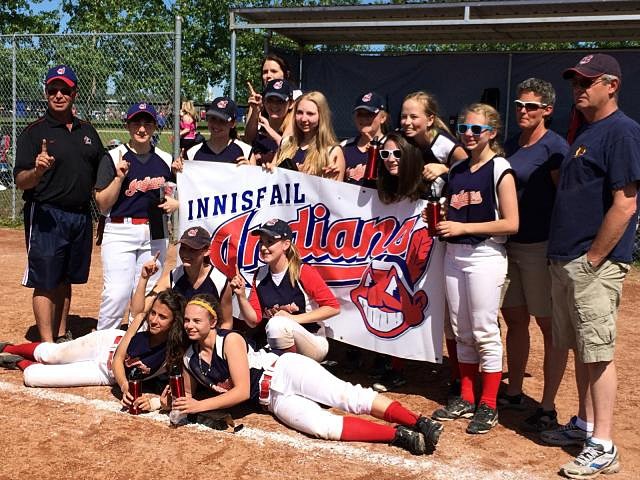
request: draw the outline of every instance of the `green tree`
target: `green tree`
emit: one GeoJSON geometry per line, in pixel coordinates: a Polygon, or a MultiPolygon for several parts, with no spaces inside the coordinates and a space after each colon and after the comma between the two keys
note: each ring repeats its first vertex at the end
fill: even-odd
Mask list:
{"type": "Polygon", "coordinates": [[[33,10],[33,5],[42,3],[42,0],[34,0],[30,1],[22,0],[3,0],[0,4],[0,34],[6,35],[9,34],[30,33],[34,32],[39,33],[53,33],[57,31],[59,27],[59,15],[57,11],[42,11],[36,14],[33,10]]]}

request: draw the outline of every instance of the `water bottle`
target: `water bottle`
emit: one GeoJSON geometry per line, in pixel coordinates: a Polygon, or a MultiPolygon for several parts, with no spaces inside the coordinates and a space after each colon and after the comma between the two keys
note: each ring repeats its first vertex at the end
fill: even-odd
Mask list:
{"type": "MultiPolygon", "coordinates": [[[[181,368],[179,365],[171,365],[169,375],[170,387],[172,398],[172,405],[175,400],[180,397],[184,397],[185,395],[184,379],[182,375],[181,368]]],[[[187,423],[187,414],[176,409],[172,408],[169,414],[170,424],[171,427],[178,427],[187,423]]]]}
{"type": "MultiPolygon", "coordinates": [[[[128,381],[128,391],[132,396],[134,400],[141,396],[141,383],[142,373],[138,367],[133,367],[129,374],[128,381]]],[[[140,413],[140,409],[134,405],[133,400],[129,408],[129,413],[133,415],[137,415],[140,413]]]]}
{"type": "Polygon", "coordinates": [[[378,160],[380,144],[376,136],[370,143],[368,149],[368,160],[366,165],[364,174],[363,178],[366,182],[373,183],[377,180],[378,164],[378,160]]]}

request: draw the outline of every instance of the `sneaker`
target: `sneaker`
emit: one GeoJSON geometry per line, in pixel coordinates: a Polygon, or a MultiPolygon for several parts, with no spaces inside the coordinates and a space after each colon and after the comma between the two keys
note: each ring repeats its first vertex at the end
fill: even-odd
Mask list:
{"type": "Polygon", "coordinates": [[[58,344],[61,343],[69,342],[69,341],[73,340],[72,332],[68,329],[65,334],[54,339],[54,342],[58,344]]]}
{"type": "Polygon", "coordinates": [[[439,438],[445,427],[440,423],[426,417],[420,416],[414,427],[415,429],[423,434],[427,445],[432,448],[435,448],[439,440],[439,438]]]}
{"type": "Polygon", "coordinates": [[[524,431],[533,432],[540,432],[557,429],[559,425],[557,421],[557,414],[556,410],[545,411],[541,408],[537,408],[534,414],[526,418],[521,425],[521,429],[524,431]]]}
{"type": "Polygon", "coordinates": [[[577,417],[573,416],[567,424],[559,426],[558,428],[551,430],[544,431],[540,433],[540,439],[546,444],[558,446],[566,446],[575,445],[582,446],[587,439],[587,432],[576,425],[577,417]]]}
{"type": "Polygon", "coordinates": [[[408,382],[401,371],[394,370],[390,370],[384,375],[382,377],[379,382],[375,382],[372,386],[372,389],[377,392],[382,393],[387,392],[391,390],[403,386],[408,382]]]}
{"type": "Polygon", "coordinates": [[[14,370],[18,369],[17,363],[25,359],[21,356],[12,354],[4,353],[0,353],[0,367],[7,369],[14,370]]]}
{"type": "Polygon", "coordinates": [[[403,426],[397,426],[394,439],[391,441],[391,445],[397,446],[406,450],[415,455],[423,455],[426,451],[426,447],[424,435],[420,432],[415,431],[403,426]]]}
{"type": "Polygon", "coordinates": [[[497,403],[499,408],[506,410],[508,409],[521,411],[526,409],[524,398],[522,393],[514,395],[509,395],[505,393],[499,395],[497,399],[497,403]]]}
{"type": "Polygon", "coordinates": [[[466,432],[470,434],[484,434],[490,431],[498,422],[498,413],[497,408],[492,408],[485,403],[481,403],[476,410],[471,421],[467,427],[466,432]]]}
{"type": "Polygon", "coordinates": [[[448,387],[448,392],[447,397],[448,401],[456,397],[460,397],[461,395],[461,385],[459,377],[458,379],[453,380],[449,382],[448,387]]]}
{"type": "Polygon", "coordinates": [[[3,352],[6,347],[6,346],[13,345],[12,343],[8,342],[0,341],[0,353],[3,352]]]}
{"type": "Polygon", "coordinates": [[[473,416],[475,411],[475,406],[471,403],[459,397],[457,397],[450,400],[444,408],[437,409],[433,412],[432,417],[434,420],[445,421],[454,420],[460,418],[469,418],[473,416]]]}
{"type": "Polygon", "coordinates": [[[567,463],[560,468],[560,472],[568,478],[577,479],[592,478],[601,473],[604,474],[616,473],[620,470],[619,455],[614,444],[609,452],[605,452],[602,445],[595,443],[588,439],[585,444],[580,454],[573,460],[567,463]]]}

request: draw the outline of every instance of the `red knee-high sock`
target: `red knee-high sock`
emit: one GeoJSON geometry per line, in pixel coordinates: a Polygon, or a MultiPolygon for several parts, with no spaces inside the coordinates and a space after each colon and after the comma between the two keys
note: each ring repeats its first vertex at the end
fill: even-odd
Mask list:
{"type": "Polygon", "coordinates": [[[8,353],[12,354],[19,355],[27,359],[35,360],[34,355],[34,351],[37,346],[43,342],[33,342],[31,343],[26,343],[18,345],[8,345],[3,349],[3,353],[8,353]]]}
{"type": "Polygon", "coordinates": [[[385,442],[386,443],[390,442],[395,438],[396,429],[389,425],[378,424],[358,417],[346,416],[343,419],[343,427],[340,440],[345,441],[385,442]]]}
{"type": "Polygon", "coordinates": [[[460,379],[460,369],[458,361],[457,352],[457,345],[455,339],[446,339],[446,345],[447,353],[449,357],[450,371],[450,377],[452,381],[460,379]]]}
{"type": "Polygon", "coordinates": [[[16,364],[20,370],[24,371],[28,366],[39,363],[31,360],[26,359],[20,361],[16,364]]]}
{"type": "Polygon", "coordinates": [[[395,423],[411,427],[415,425],[419,417],[417,414],[409,410],[397,401],[393,401],[385,411],[383,416],[384,420],[391,423],[395,423]]]}
{"type": "Polygon", "coordinates": [[[472,364],[464,363],[460,362],[459,364],[461,383],[461,395],[463,399],[473,404],[475,403],[474,383],[478,372],[478,364],[472,364]]]}
{"type": "Polygon", "coordinates": [[[482,372],[482,393],[480,403],[484,403],[495,410],[496,407],[496,401],[499,387],[501,382],[502,372],[482,372]]]}

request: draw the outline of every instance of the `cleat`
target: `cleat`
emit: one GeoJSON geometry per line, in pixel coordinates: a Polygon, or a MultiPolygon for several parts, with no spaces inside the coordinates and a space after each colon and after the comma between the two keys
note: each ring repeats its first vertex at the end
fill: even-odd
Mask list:
{"type": "Polygon", "coordinates": [[[415,455],[421,455],[426,453],[426,448],[425,439],[422,433],[411,430],[409,428],[402,426],[396,426],[396,433],[394,438],[390,444],[404,449],[415,455]]]}
{"type": "Polygon", "coordinates": [[[0,353],[3,352],[6,347],[6,346],[13,345],[12,343],[8,342],[4,342],[0,341],[0,353]]]}
{"type": "Polygon", "coordinates": [[[382,393],[387,392],[401,386],[405,385],[407,381],[402,372],[395,370],[390,370],[382,376],[379,382],[377,382],[372,385],[372,389],[377,392],[382,393]]]}
{"type": "Polygon", "coordinates": [[[490,431],[498,422],[498,410],[493,408],[482,402],[477,409],[473,417],[466,430],[467,433],[472,434],[484,434],[490,431]]]}
{"type": "Polygon", "coordinates": [[[557,412],[554,410],[546,411],[541,408],[538,408],[533,415],[526,418],[521,425],[521,430],[531,432],[540,432],[557,429],[559,425],[557,421],[557,412]]]}
{"type": "Polygon", "coordinates": [[[17,363],[25,359],[21,356],[12,354],[4,353],[0,353],[0,367],[11,370],[14,370],[18,369],[17,363]]]}
{"type": "Polygon", "coordinates": [[[524,398],[522,394],[510,395],[506,394],[499,395],[497,399],[497,406],[501,409],[506,410],[508,409],[521,411],[526,409],[524,398]]]}
{"type": "Polygon", "coordinates": [[[605,452],[603,446],[588,439],[585,443],[582,451],[575,459],[567,463],[560,468],[560,472],[568,478],[577,479],[584,479],[593,478],[600,474],[608,474],[620,472],[619,454],[617,449],[614,444],[609,452],[605,452]]]}
{"type": "Polygon", "coordinates": [[[67,330],[64,335],[57,337],[54,339],[54,343],[65,343],[70,341],[73,340],[72,332],[69,330],[67,330]]]}
{"type": "Polygon", "coordinates": [[[444,427],[442,424],[424,416],[420,416],[414,427],[417,431],[421,432],[424,436],[427,446],[433,448],[437,445],[440,436],[444,429],[444,427]]]}
{"type": "Polygon", "coordinates": [[[575,415],[567,424],[559,426],[558,428],[541,432],[540,437],[541,441],[550,445],[561,446],[568,446],[573,445],[582,446],[587,439],[587,432],[576,425],[577,418],[575,415]]]}
{"type": "Polygon", "coordinates": [[[471,403],[459,397],[455,397],[450,400],[445,407],[435,410],[432,415],[432,419],[440,421],[448,421],[463,418],[468,418],[472,417],[475,411],[475,406],[471,403]]]}

